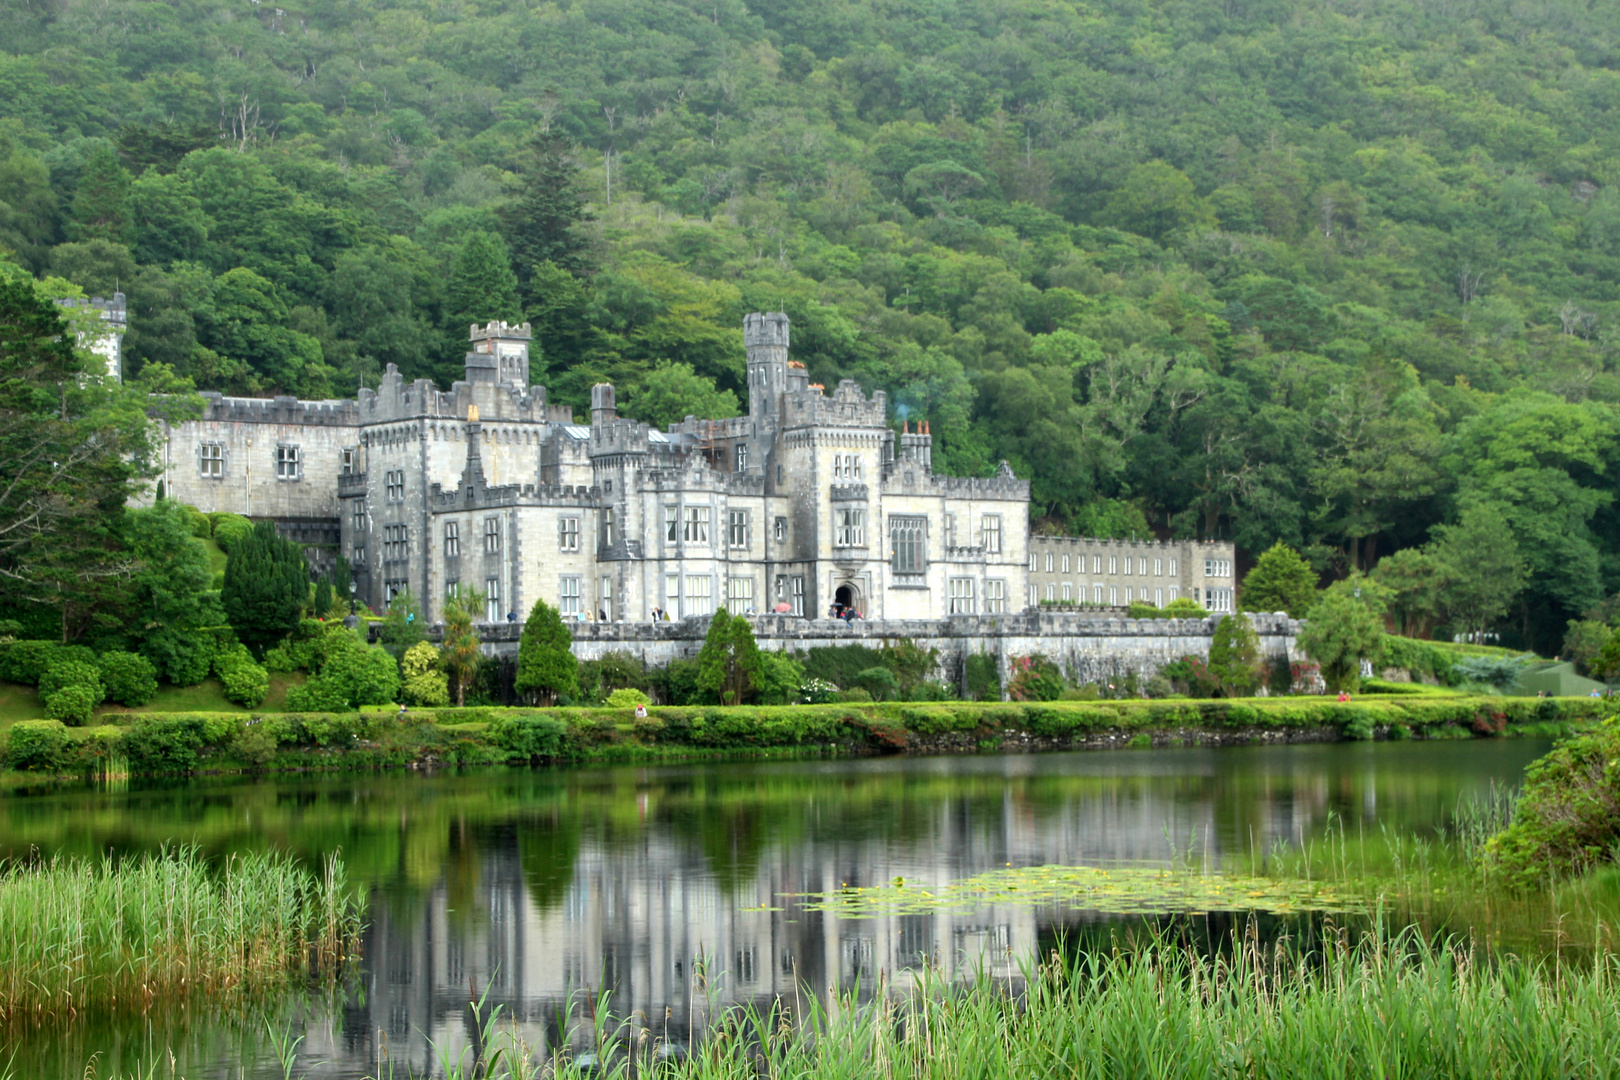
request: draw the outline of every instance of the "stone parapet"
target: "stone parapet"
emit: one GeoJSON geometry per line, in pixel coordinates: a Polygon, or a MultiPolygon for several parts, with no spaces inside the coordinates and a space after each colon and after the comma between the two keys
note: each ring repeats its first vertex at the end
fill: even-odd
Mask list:
{"type": "Polygon", "coordinates": [[[354,428],[359,422],[359,407],[355,400],[303,401],[291,396],[279,396],[270,399],[227,397],[215,391],[203,391],[201,395],[205,402],[202,420],[222,422],[286,425],[318,425],[354,428]]]}
{"type": "MultiPolygon", "coordinates": [[[[937,652],[937,676],[956,684],[963,676],[965,659],[972,655],[994,655],[1006,685],[1012,658],[1040,654],[1057,663],[1074,683],[1113,681],[1129,676],[1150,677],[1166,665],[1187,656],[1207,657],[1218,619],[1132,619],[1113,614],[1025,611],[1003,615],[953,616],[940,619],[843,621],[768,614],[747,617],[762,650],[802,652],[819,647],[859,644],[874,648],[906,641],[937,652]]],[[[712,619],[695,617],[673,622],[570,622],[575,654],[582,660],[598,659],[612,652],[627,653],[654,667],[698,654],[712,619]]],[[[1295,642],[1302,623],[1281,615],[1251,615],[1264,656],[1298,658],[1295,642]]],[[[479,630],[486,654],[515,659],[522,628],[520,622],[483,625],[479,630]]],[[[436,641],[443,629],[435,625],[428,632],[436,641]]]]}

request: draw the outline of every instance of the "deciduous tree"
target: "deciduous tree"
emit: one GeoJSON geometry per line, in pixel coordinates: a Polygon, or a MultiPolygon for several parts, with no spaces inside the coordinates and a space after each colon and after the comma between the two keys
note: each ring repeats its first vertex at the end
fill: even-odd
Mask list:
{"type": "Polygon", "coordinates": [[[1240,592],[1241,608],[1245,611],[1268,612],[1283,611],[1296,618],[1302,618],[1316,600],[1317,574],[1296,551],[1279,541],[1261,555],[1243,580],[1240,592]]]}

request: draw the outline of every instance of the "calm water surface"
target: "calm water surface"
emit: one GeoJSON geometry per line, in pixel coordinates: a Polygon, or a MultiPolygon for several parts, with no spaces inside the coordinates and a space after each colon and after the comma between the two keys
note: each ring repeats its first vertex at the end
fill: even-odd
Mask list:
{"type": "MultiPolygon", "coordinates": [[[[982,964],[1010,972],[1061,930],[1083,930],[1118,918],[1015,907],[853,920],[803,910],[792,895],[891,881],[933,886],[1004,866],[1251,859],[1320,836],[1332,816],[1356,828],[1431,837],[1447,825],[1460,801],[1518,783],[1526,764],[1548,751],[1545,741],[1478,741],[706,765],[201,782],[111,792],[63,788],[0,797],[0,852],[137,852],[184,840],[214,855],[273,847],[311,860],[341,848],[349,873],[371,896],[364,965],[341,1000],[287,1002],[275,1020],[306,1035],[294,1075],[355,1078],[376,1074],[380,1056],[393,1061],[398,1074],[432,1072],[436,1058],[427,1039],[454,1051],[467,1040],[469,986],[512,1009],[533,1045],[581,1044],[563,1006],[573,991],[610,988],[616,1012],[638,1012],[657,1033],[679,1042],[700,1031],[711,1004],[693,990],[694,960],[707,968],[714,1002],[755,1000],[905,972],[926,955],[948,968],[982,964]]],[[[122,1025],[8,1036],[18,1077],[78,1075],[94,1052],[100,1076],[148,1061],[173,1048],[180,1076],[281,1076],[258,1027],[184,1013],[122,1025]]]]}

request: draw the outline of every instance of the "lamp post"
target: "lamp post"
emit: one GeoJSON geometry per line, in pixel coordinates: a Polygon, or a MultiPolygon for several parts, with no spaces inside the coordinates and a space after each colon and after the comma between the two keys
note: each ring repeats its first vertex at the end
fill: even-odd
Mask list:
{"type": "Polygon", "coordinates": [[[351,628],[358,627],[359,621],[356,613],[357,593],[357,583],[351,578],[349,583],[350,601],[350,611],[349,615],[345,620],[345,626],[351,628]]]}

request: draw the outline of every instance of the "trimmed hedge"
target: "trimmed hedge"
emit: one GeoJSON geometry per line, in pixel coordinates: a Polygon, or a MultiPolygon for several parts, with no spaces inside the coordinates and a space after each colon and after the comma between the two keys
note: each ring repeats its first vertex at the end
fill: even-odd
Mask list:
{"type": "Polygon", "coordinates": [[[128,728],[101,727],[73,733],[60,726],[28,727],[5,758],[8,767],[67,772],[93,770],[112,753],[124,756],[134,774],[274,768],[385,768],[419,764],[475,764],[602,760],[792,751],[807,753],[999,748],[1005,739],[1032,737],[1056,749],[1104,736],[1150,741],[1150,732],[1183,733],[1331,732],[1344,739],[1493,737],[1512,732],[1542,736],[1567,733],[1620,713],[1620,703],[1603,698],[1401,697],[1340,701],[1304,698],[1013,703],[989,702],[907,703],[756,707],[655,707],[639,720],[631,708],[506,708],[414,709],[403,717],[391,710],[251,716],[206,713],[141,715],[128,728]],[[63,732],[68,741],[60,753],[39,749],[42,731],[63,732]]]}

